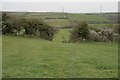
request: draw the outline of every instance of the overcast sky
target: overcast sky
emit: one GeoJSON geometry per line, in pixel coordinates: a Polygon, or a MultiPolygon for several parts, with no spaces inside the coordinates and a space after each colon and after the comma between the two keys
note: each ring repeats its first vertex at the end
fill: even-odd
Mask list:
{"type": "Polygon", "coordinates": [[[41,12],[39,11],[46,12],[62,12],[62,11],[64,7],[64,12],[77,13],[85,13],[96,12],[100,12],[100,7],[101,9],[101,11],[104,12],[117,12],[118,10],[118,2],[2,2],[2,11],[29,11],[31,12],[36,11],[41,12]]]}

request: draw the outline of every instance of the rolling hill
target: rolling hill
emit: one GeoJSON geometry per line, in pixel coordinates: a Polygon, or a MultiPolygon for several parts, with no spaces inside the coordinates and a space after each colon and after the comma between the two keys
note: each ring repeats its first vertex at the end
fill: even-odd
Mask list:
{"type": "Polygon", "coordinates": [[[104,17],[100,15],[92,14],[88,14],[74,13],[66,13],[52,12],[25,12],[27,13],[23,12],[7,12],[12,15],[16,15],[27,18],[33,18],[42,19],[47,23],[50,25],[55,26],[59,26],[63,27],[68,26],[72,23],[70,22],[76,22],[85,21],[89,24],[108,24],[109,22],[109,20],[104,17]]]}
{"type": "MultiPolygon", "coordinates": [[[[5,78],[51,78],[117,78],[118,72],[118,47],[117,43],[71,43],[62,43],[57,40],[53,41],[55,42],[45,41],[47,40],[29,38],[12,36],[7,36],[3,35],[2,42],[3,43],[2,50],[2,72],[3,70],[2,77],[5,78]]],[[[62,31],[60,31],[60,34],[66,34],[66,32],[62,31]]]]}

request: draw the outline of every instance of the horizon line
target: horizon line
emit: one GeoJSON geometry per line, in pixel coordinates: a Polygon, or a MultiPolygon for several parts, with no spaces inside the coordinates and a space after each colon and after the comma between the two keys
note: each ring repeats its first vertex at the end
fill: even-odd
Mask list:
{"type": "MultiPolygon", "coordinates": [[[[53,13],[51,12],[56,13],[101,13],[99,12],[69,12],[63,11],[65,12],[57,11],[22,11],[10,10],[1,10],[0,12],[42,12],[40,13],[44,12],[42,13],[46,12],[50,12],[53,13]]],[[[119,13],[119,11],[107,11],[105,12],[100,12],[103,13],[119,13]]]]}

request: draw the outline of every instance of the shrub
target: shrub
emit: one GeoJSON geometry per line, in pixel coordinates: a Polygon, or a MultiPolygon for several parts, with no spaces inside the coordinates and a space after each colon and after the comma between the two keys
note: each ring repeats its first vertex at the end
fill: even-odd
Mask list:
{"type": "Polygon", "coordinates": [[[120,30],[119,28],[120,26],[119,24],[115,24],[117,25],[114,25],[113,30],[115,33],[118,33],[120,30]]]}
{"type": "Polygon", "coordinates": [[[89,41],[100,41],[101,37],[99,33],[98,34],[95,30],[91,30],[90,28],[88,37],[89,41]]]}
{"type": "Polygon", "coordinates": [[[7,27],[5,26],[7,26],[6,22],[8,18],[8,16],[4,11],[2,14],[2,33],[5,34],[7,33],[7,27]]]}
{"type": "Polygon", "coordinates": [[[84,41],[88,39],[89,29],[87,23],[84,21],[82,22],[76,26],[73,30],[72,32],[71,30],[70,41],[76,42],[77,41],[84,41]]]}
{"type": "Polygon", "coordinates": [[[39,27],[40,34],[40,37],[48,40],[52,40],[56,31],[55,31],[54,27],[51,27],[46,24],[42,25],[39,27]]]}
{"type": "Polygon", "coordinates": [[[3,22],[4,24],[2,26],[2,33],[4,34],[8,34],[21,35],[25,35],[32,36],[45,39],[48,40],[52,40],[56,31],[54,28],[55,27],[52,27],[43,22],[40,18],[40,20],[33,18],[28,18],[28,19],[21,17],[17,16],[13,15],[15,16],[10,15],[5,15],[5,14],[1,17],[3,17],[3,22]],[[7,18],[5,17],[7,16],[7,18]]]}
{"type": "Polygon", "coordinates": [[[33,17],[32,19],[28,19],[28,20],[26,20],[26,23],[24,23],[25,25],[24,25],[25,27],[24,28],[25,28],[25,33],[26,33],[26,35],[29,35],[29,36],[35,36],[40,38],[46,39],[51,41],[53,38],[56,31],[54,28],[54,27],[52,27],[43,22],[42,20],[34,19],[33,17]],[[27,24],[26,24],[27,23],[27,24]]]}
{"type": "Polygon", "coordinates": [[[9,18],[7,13],[3,12],[2,13],[2,21],[5,21],[9,18]]]}
{"type": "Polygon", "coordinates": [[[98,32],[93,29],[94,30],[90,29],[89,32],[90,30],[89,36],[89,40],[92,41],[97,41],[101,42],[99,41],[109,42],[118,41],[118,34],[116,33],[114,33],[113,28],[109,28],[105,27],[107,28],[103,28],[100,30],[98,32]]]}
{"type": "Polygon", "coordinates": [[[4,13],[2,17],[3,17],[2,31],[3,34],[17,34],[18,30],[19,32],[21,27],[22,22],[21,24],[22,19],[20,17],[16,16],[8,15],[4,13]],[[5,17],[5,18],[4,19],[4,17],[5,17]]]}
{"type": "Polygon", "coordinates": [[[113,35],[114,33],[112,28],[104,28],[101,30],[102,34],[102,35],[106,37],[106,41],[105,39],[106,43],[108,41],[113,41],[114,37],[113,35]]]}
{"type": "Polygon", "coordinates": [[[119,31],[119,27],[118,29],[119,24],[109,24],[105,27],[113,29],[114,34],[115,33],[118,33],[119,31]]]}

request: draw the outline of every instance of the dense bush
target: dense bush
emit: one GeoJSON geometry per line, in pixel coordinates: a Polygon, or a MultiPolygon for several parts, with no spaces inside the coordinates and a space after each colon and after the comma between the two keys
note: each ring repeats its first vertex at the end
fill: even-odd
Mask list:
{"type": "Polygon", "coordinates": [[[2,17],[3,20],[1,21],[3,21],[2,26],[2,33],[5,34],[17,34],[18,31],[19,33],[21,26],[22,28],[21,24],[22,26],[22,19],[19,17],[17,16],[7,15],[5,12],[2,17]]]}
{"type": "Polygon", "coordinates": [[[73,30],[72,32],[71,30],[70,41],[74,42],[79,41],[84,41],[88,39],[89,29],[87,23],[84,21],[82,22],[76,26],[73,30]]]}
{"type": "Polygon", "coordinates": [[[89,32],[89,36],[88,34],[89,41],[100,41],[101,39],[100,34],[97,33],[97,31],[93,30],[90,29],[89,32]]]}
{"type": "Polygon", "coordinates": [[[70,38],[70,42],[76,42],[80,41],[80,42],[84,41],[88,41],[103,42],[109,42],[118,41],[118,37],[119,37],[117,29],[118,29],[118,26],[114,25],[116,26],[111,25],[111,24],[106,27],[100,28],[99,29],[95,28],[88,28],[88,26],[86,22],[83,22],[81,23],[74,28],[70,33],[71,33],[70,38]]]}
{"type": "Polygon", "coordinates": [[[94,30],[90,29],[89,32],[90,30],[89,36],[89,40],[92,41],[100,41],[109,42],[118,41],[118,33],[115,33],[113,30],[113,28],[109,28],[108,27],[104,28],[99,29],[101,30],[96,31],[93,29],[94,30]]]}
{"type": "Polygon", "coordinates": [[[114,33],[118,33],[119,31],[119,27],[118,29],[119,24],[109,24],[105,27],[110,28],[112,28],[114,33]]]}
{"type": "Polygon", "coordinates": [[[22,35],[26,35],[35,37],[42,38],[48,40],[52,40],[56,31],[54,28],[55,27],[52,27],[43,22],[40,18],[40,20],[33,18],[28,18],[28,19],[21,17],[17,16],[13,15],[15,16],[9,15],[8,16],[5,12],[2,17],[3,17],[2,32],[3,34],[7,34],[22,35]]]}
{"type": "Polygon", "coordinates": [[[56,31],[57,30],[53,29],[55,28],[48,25],[41,20],[34,19],[32,18],[33,19],[29,19],[25,21],[23,22],[25,22],[24,25],[25,33],[26,35],[38,37],[49,40],[52,40],[56,31]]]}

